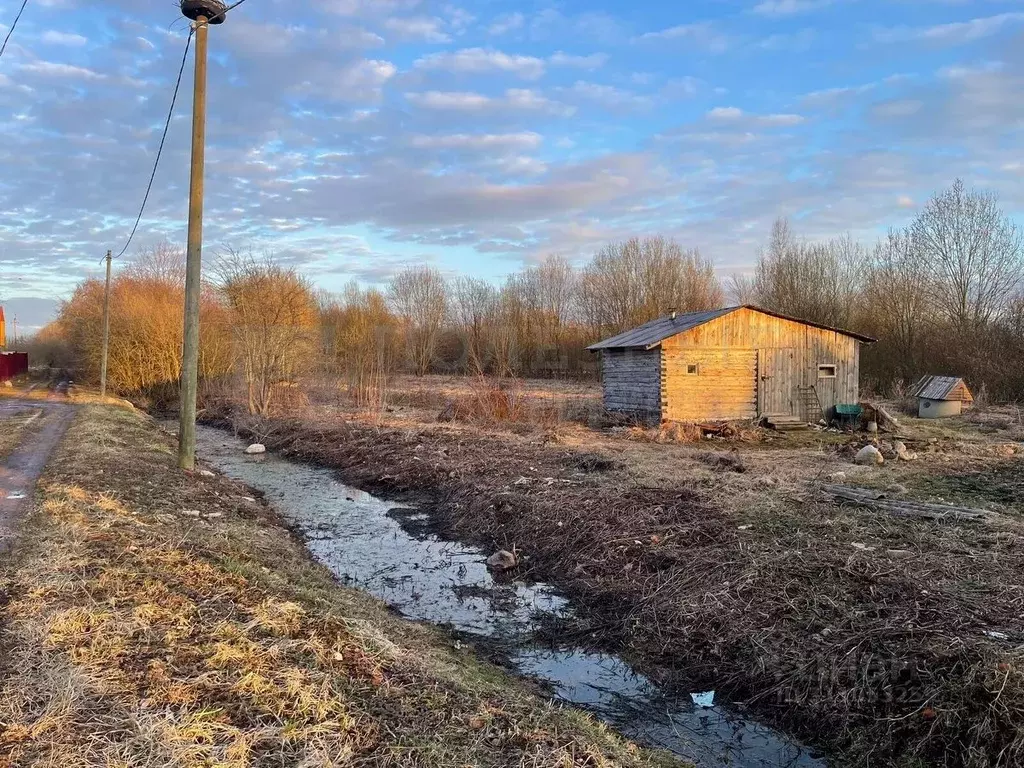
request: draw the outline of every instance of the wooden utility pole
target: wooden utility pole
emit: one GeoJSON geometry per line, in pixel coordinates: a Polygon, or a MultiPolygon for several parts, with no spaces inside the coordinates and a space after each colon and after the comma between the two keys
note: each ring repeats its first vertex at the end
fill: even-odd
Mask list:
{"type": "Polygon", "coordinates": [[[195,60],[191,172],[187,243],[183,350],[180,383],[180,407],[178,463],[182,469],[192,470],[195,462],[195,427],[198,378],[200,294],[201,290],[201,266],[205,149],[207,62],[207,42],[209,25],[222,23],[227,9],[226,5],[218,0],[181,0],[181,13],[192,20],[195,37],[195,60]]]}
{"type": "Polygon", "coordinates": [[[108,250],[105,258],[106,266],[105,289],[103,311],[103,338],[100,377],[101,398],[106,398],[109,343],[110,327],[110,302],[112,252],[108,250]]]}

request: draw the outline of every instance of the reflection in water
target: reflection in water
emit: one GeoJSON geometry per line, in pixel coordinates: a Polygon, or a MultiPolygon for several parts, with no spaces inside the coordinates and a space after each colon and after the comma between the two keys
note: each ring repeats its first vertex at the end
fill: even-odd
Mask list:
{"type": "Polygon", "coordinates": [[[305,535],[310,552],[345,582],[374,594],[410,618],[445,625],[499,644],[519,671],[547,682],[557,699],[584,708],[639,743],[662,747],[700,764],[710,766],[821,766],[807,751],[780,734],[714,703],[714,693],[696,693],[685,699],[667,698],[654,684],[617,657],[570,647],[552,649],[535,643],[536,632],[545,619],[568,616],[572,608],[552,587],[542,584],[496,583],[484,564],[485,552],[454,542],[442,541],[429,533],[429,517],[415,510],[402,509],[336,481],[331,472],[267,455],[254,458],[243,455],[244,444],[215,429],[200,426],[197,437],[200,455],[228,475],[264,492],[269,502],[305,535]]]}

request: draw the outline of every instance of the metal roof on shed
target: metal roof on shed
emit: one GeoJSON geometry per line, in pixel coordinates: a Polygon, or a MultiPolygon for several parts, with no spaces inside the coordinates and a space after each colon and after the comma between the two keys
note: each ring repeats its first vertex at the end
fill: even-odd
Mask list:
{"type": "Polygon", "coordinates": [[[872,343],[877,340],[867,336],[785,315],[750,305],[738,305],[714,310],[677,314],[674,320],[669,316],[661,317],[587,347],[589,351],[620,348],[650,348],[671,337],[687,331],[740,309],[748,309],[777,317],[849,336],[866,343],[872,343]]]}
{"type": "Polygon", "coordinates": [[[955,390],[962,385],[967,398],[971,397],[969,390],[961,377],[953,377],[926,375],[919,380],[910,391],[910,396],[934,400],[960,400],[962,397],[952,396],[955,390]]]}
{"type": "Polygon", "coordinates": [[[715,310],[677,314],[675,320],[670,316],[661,317],[588,347],[590,351],[612,348],[633,348],[638,347],[647,348],[675,335],[691,329],[734,311],[736,307],[715,310]]]}

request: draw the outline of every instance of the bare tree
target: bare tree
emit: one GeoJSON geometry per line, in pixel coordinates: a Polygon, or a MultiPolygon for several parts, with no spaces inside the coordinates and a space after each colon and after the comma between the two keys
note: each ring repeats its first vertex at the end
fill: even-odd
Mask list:
{"type": "Polygon", "coordinates": [[[284,383],[290,383],[312,363],[318,317],[315,293],[309,283],[298,275],[295,270],[274,263],[270,257],[258,258],[251,254],[228,249],[217,264],[216,272],[219,277],[219,289],[231,316],[235,358],[247,388],[247,405],[250,413],[261,416],[269,414],[276,386],[284,383]]]}
{"type": "Polygon", "coordinates": [[[908,380],[919,372],[921,359],[925,350],[923,342],[930,331],[928,284],[921,278],[927,271],[927,264],[922,251],[910,230],[890,230],[886,238],[877,244],[865,285],[863,304],[864,308],[862,325],[882,340],[882,349],[875,352],[887,370],[886,378],[908,380]]]}
{"type": "Polygon", "coordinates": [[[673,309],[684,312],[721,307],[723,293],[711,263],[696,250],[684,250],[675,242],[659,236],[641,240],[637,238],[604,247],[582,271],[580,292],[581,310],[587,322],[599,333],[620,331],[652,319],[673,309]]]}
{"type": "Polygon", "coordinates": [[[756,278],[754,275],[745,273],[733,273],[729,278],[726,285],[727,292],[731,300],[740,305],[752,304],[757,302],[757,290],[756,278]]]}
{"type": "Polygon", "coordinates": [[[785,218],[774,223],[768,246],[760,254],[754,280],[753,295],[755,303],[782,313],[836,326],[847,326],[851,324],[868,256],[863,247],[847,235],[817,243],[808,243],[797,239],[785,218]]]}
{"type": "Polygon", "coordinates": [[[492,285],[481,279],[465,277],[460,277],[453,283],[453,309],[454,318],[460,329],[464,341],[466,357],[466,368],[470,373],[481,374],[485,371],[486,363],[489,325],[494,317],[498,300],[497,291],[492,285]]]}
{"type": "Polygon", "coordinates": [[[914,240],[926,256],[930,269],[932,293],[938,310],[961,333],[987,324],[1005,311],[1024,283],[1024,246],[1019,229],[1000,209],[995,194],[966,189],[963,180],[957,179],[951,188],[934,196],[912,225],[914,240]]]}
{"type": "Polygon", "coordinates": [[[415,371],[421,375],[426,374],[434,361],[439,337],[448,316],[448,293],[446,281],[438,269],[425,266],[407,268],[395,276],[389,285],[389,297],[396,311],[405,324],[408,353],[415,371]]]}

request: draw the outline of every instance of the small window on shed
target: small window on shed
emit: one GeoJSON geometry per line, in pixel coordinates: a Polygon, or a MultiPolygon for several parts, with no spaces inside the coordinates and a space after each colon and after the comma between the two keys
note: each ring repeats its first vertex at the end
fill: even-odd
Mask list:
{"type": "Polygon", "coordinates": [[[699,375],[699,364],[687,364],[686,371],[687,375],[699,375]]]}
{"type": "Polygon", "coordinates": [[[820,364],[818,367],[818,379],[827,379],[836,378],[837,374],[837,366],[834,364],[820,364]]]}

